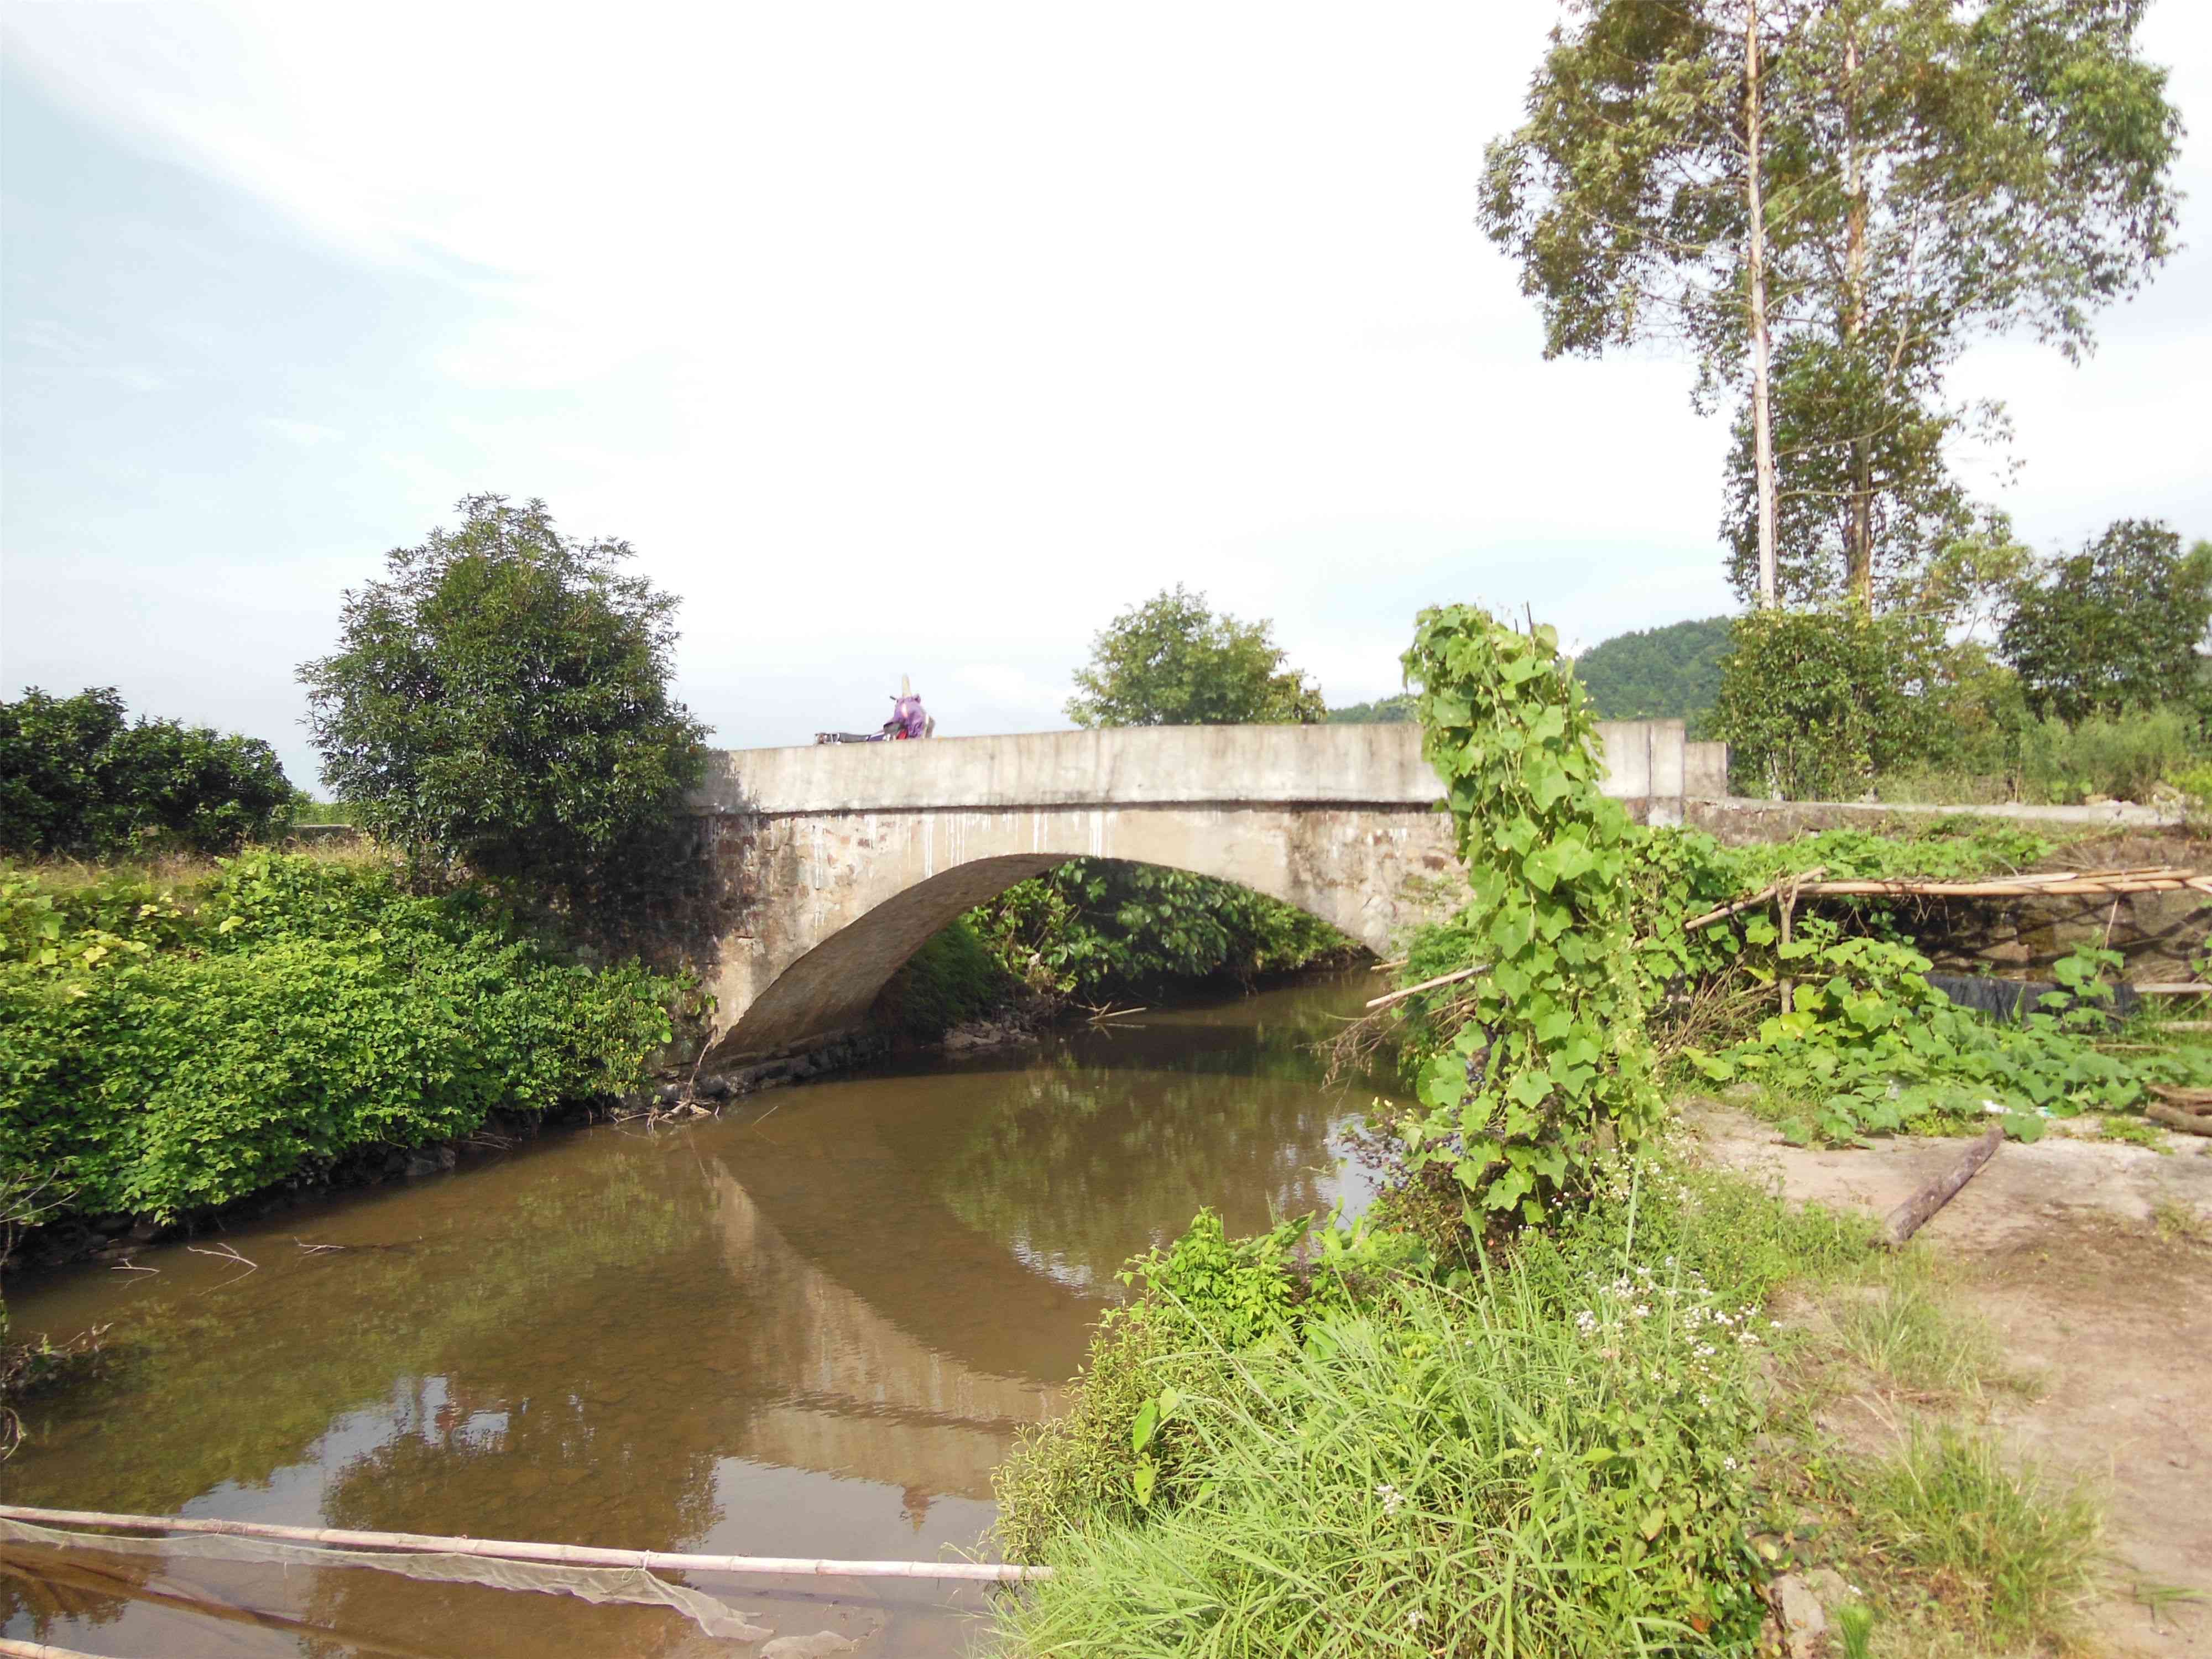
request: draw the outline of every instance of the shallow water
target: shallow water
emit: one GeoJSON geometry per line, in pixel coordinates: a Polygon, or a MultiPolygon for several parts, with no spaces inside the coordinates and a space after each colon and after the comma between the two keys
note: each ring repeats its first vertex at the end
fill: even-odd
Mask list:
{"type": "MultiPolygon", "coordinates": [[[[1138,1018],[994,1055],[884,1070],[735,1102],[720,1119],[670,1130],[605,1126],[471,1158],[453,1174],[307,1205],[222,1235],[140,1254],[138,1273],[86,1266],[11,1287],[17,1337],[110,1324],[111,1375],[25,1412],[33,1442],[0,1469],[6,1501],[44,1506],[721,1553],[921,1559],[976,1550],[993,1516],[989,1474],[1020,1427],[1054,1411],[1128,1255],[1174,1237],[1201,1204],[1219,1208],[1232,1233],[1364,1194],[1357,1171],[1340,1171],[1340,1131],[1373,1097],[1367,1081],[1327,1089],[1307,1046],[1373,989],[1363,975],[1138,1018]]],[[[345,1655],[501,1659],[756,1654],[672,1609],[415,1580],[384,1571],[43,1547],[0,1542],[0,1634],[123,1659],[345,1655]]],[[[969,1652],[983,1603],[974,1589],[700,1576],[690,1581],[786,1638],[830,1630],[888,1659],[969,1652]]]]}

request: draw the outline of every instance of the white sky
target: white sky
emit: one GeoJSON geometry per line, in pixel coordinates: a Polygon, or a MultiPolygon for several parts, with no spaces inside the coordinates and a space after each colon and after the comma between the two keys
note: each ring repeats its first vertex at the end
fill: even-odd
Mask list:
{"type": "MultiPolygon", "coordinates": [[[[137,708],[266,735],[311,782],[293,665],[331,647],[340,595],[477,489],[544,497],[567,530],[628,536],[653,579],[684,596],[681,692],[727,744],[803,741],[816,726],[872,725],[908,672],[946,733],[1052,726],[1092,634],[1118,610],[1180,580],[1241,616],[1264,616],[1335,703],[1392,692],[1413,611],[1440,599],[1529,606],[1580,641],[1729,608],[1717,545],[1723,425],[1692,416],[1686,366],[1658,358],[1543,363],[1534,311],[1473,222],[1482,144],[1513,123],[1554,5],[890,5],[134,4],[12,0],[0,3],[5,489],[0,513],[0,691],[116,684],[137,708]]],[[[2212,534],[2203,389],[2212,381],[2212,256],[2191,249],[2102,329],[2102,349],[2081,370],[2023,341],[1980,351],[1965,389],[2010,401],[2025,474],[1999,498],[2039,546],[2076,540],[2122,514],[2168,517],[2187,535],[2212,534]]],[[[2185,114],[2212,106],[2212,11],[2161,0],[2145,29],[2185,114]]],[[[2185,238],[2202,244],[2211,171],[2191,141],[2185,238]]]]}

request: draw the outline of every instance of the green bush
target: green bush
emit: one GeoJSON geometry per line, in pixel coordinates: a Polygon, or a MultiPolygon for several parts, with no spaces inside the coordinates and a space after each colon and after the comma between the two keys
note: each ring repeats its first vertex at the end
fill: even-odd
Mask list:
{"type": "Polygon", "coordinates": [[[246,842],[271,840],[289,828],[301,796],[285,777],[273,750],[263,741],[167,720],[129,721],[122,698],[112,689],[94,689],[64,700],[31,688],[15,702],[0,702],[0,850],[26,856],[62,854],[99,857],[143,848],[179,848],[202,852],[229,852],[246,842]]]}
{"type": "Polygon", "coordinates": [[[11,1108],[0,1122],[0,1168],[52,1177],[78,1212],[173,1217],[323,1170],[345,1154],[372,1146],[409,1147],[467,1133],[496,1109],[531,1110],[631,1087],[649,1054],[669,1039],[672,984],[631,966],[594,971],[559,963],[480,900],[407,897],[383,872],[262,854],[229,864],[194,910],[135,889],[82,890],[58,902],[33,877],[11,872],[0,884],[0,1080],[11,1108]]]}
{"type": "Polygon", "coordinates": [[[2083,720],[2070,728],[2054,717],[2029,721],[2021,729],[2021,791],[2027,799],[2056,804],[2079,804],[2093,795],[2139,802],[2148,802],[2155,787],[2205,762],[2208,749],[2194,710],[2172,706],[2083,720]]]}
{"type": "Polygon", "coordinates": [[[1923,759],[1936,729],[1930,690],[1938,674],[1937,653],[1926,629],[1902,617],[1873,617],[1846,605],[1828,611],[1757,611],[1736,619],[1710,726],[1714,736],[1731,743],[1732,786],[1741,793],[1765,795],[1772,787],[1791,799],[1855,799],[1881,774],[1923,759]]]}
{"type": "Polygon", "coordinates": [[[958,1024],[981,1018],[1006,1004],[1022,988],[992,953],[965,917],[957,919],[925,942],[886,986],[873,1011],[872,1024],[919,1042],[934,1041],[958,1024]]]}
{"type": "Polygon", "coordinates": [[[1247,980],[1261,974],[1288,971],[1356,951],[1353,942],[1310,913],[1238,885],[1183,871],[1115,860],[1079,859],[1018,884],[969,914],[969,920],[1008,975],[1040,991],[1092,1002],[1119,995],[1147,994],[1167,983],[1224,975],[1247,980]]]}
{"type": "Polygon", "coordinates": [[[1632,864],[1642,833],[1599,787],[1602,768],[1591,710],[1547,626],[1525,635],[1473,606],[1426,609],[1404,662],[1408,683],[1419,686],[1425,754],[1442,780],[1471,895],[1460,918],[1462,967],[1482,969],[1454,998],[1454,1015],[1420,1050],[1417,1089],[1425,1114],[1404,1130],[1415,1162],[1449,1169],[1465,1191],[1469,1224],[1478,1231],[1540,1222],[1552,1204],[1580,1197],[1602,1147],[1634,1144],[1656,1126],[1662,1111],[1644,1030],[1645,985],[1633,971],[1632,864]]]}
{"type": "MultiPolygon", "coordinates": [[[[1510,1652],[1546,1659],[1748,1644],[1764,1613],[1741,1544],[1759,1419],[1754,1367],[1765,1322],[1705,1277],[1688,1241],[1756,1213],[1778,1238],[1780,1205],[1750,1194],[1709,1221],[1699,1194],[1674,1184],[1604,1206],[1612,1222],[1523,1235],[1510,1257],[1453,1291],[1407,1279],[1362,1303],[1322,1302],[1294,1332],[1279,1322],[1242,1346],[1205,1319],[1179,1327],[1156,1295],[1109,1324],[1075,1410],[1083,1428],[1055,1440],[1057,1485],[1018,1453],[1000,1489],[1016,1558],[1048,1561],[1055,1577],[1002,1609],[1009,1651],[1127,1656],[1510,1652]],[[1096,1504],[1064,1471],[1090,1453],[1114,1468],[1172,1435],[1174,1462],[1145,1505],[1106,1482],[1096,1504]]],[[[1768,1284],[1789,1269],[1784,1243],[1773,1261],[1738,1267],[1741,1282],[1768,1284]]]]}

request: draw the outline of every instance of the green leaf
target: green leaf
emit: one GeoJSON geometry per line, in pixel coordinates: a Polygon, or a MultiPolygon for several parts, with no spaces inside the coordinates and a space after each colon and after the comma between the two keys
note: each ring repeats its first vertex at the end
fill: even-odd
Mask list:
{"type": "Polygon", "coordinates": [[[1132,1426],[1131,1436],[1132,1451],[1140,1453],[1144,1451],[1152,1437],[1159,1416],[1159,1407],[1157,1399],[1148,1399],[1139,1407],[1132,1426]]]}

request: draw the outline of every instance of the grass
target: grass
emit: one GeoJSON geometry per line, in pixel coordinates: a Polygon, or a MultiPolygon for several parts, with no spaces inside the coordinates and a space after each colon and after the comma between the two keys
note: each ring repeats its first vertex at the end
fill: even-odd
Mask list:
{"type": "Polygon", "coordinates": [[[1136,1524],[1097,1525],[1063,1534],[1045,1553],[1057,1576],[1009,1610],[1008,1651],[1128,1659],[1490,1652],[1542,1656],[1608,1656],[1673,1650],[1702,1627],[1748,1637],[1763,1612],[1735,1560],[1735,1513],[1749,1480],[1748,1365],[1717,1346],[1707,1370],[1696,1370],[1698,1327],[1674,1312],[1634,1316],[1636,1290],[1593,1297],[1593,1331],[1560,1316],[1539,1270],[1514,1266],[1466,1296],[1408,1285],[1376,1311],[1312,1326],[1304,1344],[1266,1343],[1237,1356],[1221,1394],[1178,1401],[1199,1437],[1189,1497],[1136,1524]]]}
{"type": "Polygon", "coordinates": [[[1940,1265],[1923,1252],[1877,1253],[1864,1219],[1788,1205],[1753,1181],[1648,1160],[1620,1192],[1449,1286],[1404,1278],[1355,1303],[1310,1304],[1301,1321],[1242,1349],[1224,1349],[1177,1307],[1148,1297],[1107,1325],[1068,1418],[1033,1434],[1000,1474],[1008,1556],[1051,1563],[1056,1577],[1000,1606],[1000,1652],[1141,1659],[1512,1653],[1530,1659],[1754,1650],[1766,1609],[1743,1539],[1776,1537],[1775,1570],[1832,1565],[1855,1590],[1832,1612],[1832,1652],[1876,1659],[1978,1659],[2075,1651],[2106,1576],[2100,1508],[2091,1490],[2009,1455],[1978,1418],[1987,1389],[2016,1387],[1990,1327],[1956,1304],[1940,1265]],[[1838,1444],[1820,1425],[1845,1397],[1871,1398],[1892,1431],[1882,1443],[1838,1444]],[[1151,1401],[1159,1482],[1142,1504],[1130,1489],[1133,1423],[1151,1401]],[[1753,1310],[1785,1285],[1826,1315],[1779,1333],[1753,1310]]]}
{"type": "MultiPolygon", "coordinates": [[[[91,888],[143,885],[173,893],[188,906],[219,873],[219,861],[213,854],[185,852],[161,852],[147,856],[92,861],[62,856],[9,862],[36,876],[42,887],[58,896],[91,888]]],[[[345,842],[319,842],[285,850],[291,855],[312,860],[319,864],[360,867],[390,864],[392,854],[364,839],[345,842]]]]}
{"type": "Polygon", "coordinates": [[[2160,1199],[2154,1205],[2152,1222],[2158,1237],[2167,1243],[2212,1243],[2212,1228],[2199,1212],[2189,1206],[2171,1199],[2160,1199]]]}
{"type": "Polygon", "coordinates": [[[1968,1651],[2065,1650],[2081,1638],[2087,1609],[2100,1589],[2104,1566],[2101,1509],[2088,1489],[2027,1462],[2012,1461],[1990,1433],[1939,1424],[1909,1428],[1895,1453],[1860,1471],[1854,1530],[1864,1571],[1878,1568],[1898,1635],[1923,1643],[1965,1638],[1968,1651]]]}
{"type": "Polygon", "coordinates": [[[1953,1396],[1978,1393],[1987,1385],[2014,1381],[2004,1370],[1996,1334],[1984,1319],[1957,1311],[1936,1291],[1930,1257],[1917,1250],[1875,1264],[1861,1294],[1838,1297],[1829,1310],[1838,1352],[1889,1389],[1932,1396],[1953,1396]]]}
{"type": "Polygon", "coordinates": [[[1773,1332],[1753,1306],[1784,1278],[1845,1273],[1869,1249],[1865,1225],[1817,1209],[1796,1211],[1741,1177],[1681,1172],[1651,1162],[1554,1236],[1532,1237],[1450,1286],[1399,1277],[1358,1302],[1310,1304],[1300,1322],[1232,1352],[1157,1296],[1109,1322],[1066,1418],[1030,1436],[1000,1472],[1000,1542],[1011,1558],[1050,1562],[1055,1578],[1001,1608],[1006,1653],[1146,1656],[1510,1653],[1541,1659],[1686,1651],[1753,1638],[1766,1609],[1740,1546],[1762,1422],[1760,1362],[1773,1332]],[[1149,1400],[1160,1474],[1146,1504],[1129,1489],[1133,1429],[1149,1400]]]}

